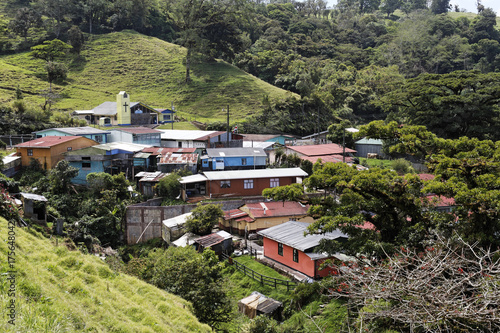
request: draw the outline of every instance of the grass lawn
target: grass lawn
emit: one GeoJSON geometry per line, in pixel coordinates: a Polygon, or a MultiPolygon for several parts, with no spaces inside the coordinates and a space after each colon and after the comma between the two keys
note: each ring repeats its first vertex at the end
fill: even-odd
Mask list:
{"type": "Polygon", "coordinates": [[[0,218],[0,297],[0,315],[4,319],[0,324],[0,331],[5,332],[155,332],[212,332],[208,325],[200,324],[194,315],[188,310],[191,305],[186,301],[133,277],[112,271],[99,257],[69,250],[63,245],[64,240],[60,238],[57,246],[54,238],[50,240],[33,230],[29,232],[24,228],[14,228],[15,246],[14,254],[9,256],[16,258],[12,268],[8,264],[8,253],[12,251],[8,242],[9,230],[6,219],[0,218]],[[13,298],[15,300],[16,314],[15,326],[7,323],[8,306],[13,298]],[[10,284],[6,279],[12,269],[16,271],[15,280],[16,298],[9,296],[10,284]]]}
{"type": "MultiPolygon", "coordinates": [[[[224,121],[227,113],[221,109],[230,107],[231,122],[241,121],[249,116],[260,112],[262,99],[267,95],[272,100],[279,100],[291,95],[298,96],[269,84],[223,61],[219,60],[209,63],[193,63],[191,84],[185,84],[185,67],[183,63],[187,51],[182,47],[132,31],[121,31],[107,34],[90,36],[79,56],[74,55],[67,59],[69,70],[68,77],[64,84],[53,84],[53,90],[61,96],[54,108],[67,111],[91,109],[106,101],[115,101],[117,92],[125,90],[129,93],[133,102],[139,101],[156,108],[170,108],[173,103],[177,111],[176,115],[189,121],[194,120],[202,122],[224,121]]],[[[24,100],[27,104],[38,108],[43,99],[39,95],[41,90],[48,88],[43,61],[32,59],[29,52],[0,56],[0,103],[10,103],[14,98],[17,85],[24,92],[24,100]]]]}
{"type": "Polygon", "coordinates": [[[391,166],[392,160],[379,159],[375,159],[359,158],[360,162],[360,164],[365,165],[366,165],[370,168],[378,167],[381,168],[391,168],[391,166]]]}

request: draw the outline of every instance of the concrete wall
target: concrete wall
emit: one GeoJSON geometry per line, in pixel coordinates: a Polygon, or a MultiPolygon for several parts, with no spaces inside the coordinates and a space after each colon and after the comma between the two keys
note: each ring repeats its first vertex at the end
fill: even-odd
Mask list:
{"type": "MultiPolygon", "coordinates": [[[[155,238],[161,238],[161,229],[163,220],[187,213],[196,207],[197,204],[169,206],[157,206],[161,203],[161,199],[156,199],[144,203],[128,206],[125,218],[125,236],[127,244],[135,244],[143,232],[144,233],[139,242],[143,242],[155,238]]],[[[222,204],[222,210],[227,210],[236,209],[247,203],[259,202],[263,200],[262,196],[248,199],[213,202],[209,203],[216,204],[222,204]]]]}

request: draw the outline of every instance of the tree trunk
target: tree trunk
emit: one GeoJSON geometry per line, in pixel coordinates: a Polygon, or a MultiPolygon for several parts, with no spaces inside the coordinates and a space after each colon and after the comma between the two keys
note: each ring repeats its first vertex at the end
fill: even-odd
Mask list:
{"type": "Polygon", "coordinates": [[[191,52],[191,48],[189,47],[187,48],[186,63],[186,74],[185,81],[186,83],[190,83],[191,81],[190,74],[190,70],[191,52]]]}

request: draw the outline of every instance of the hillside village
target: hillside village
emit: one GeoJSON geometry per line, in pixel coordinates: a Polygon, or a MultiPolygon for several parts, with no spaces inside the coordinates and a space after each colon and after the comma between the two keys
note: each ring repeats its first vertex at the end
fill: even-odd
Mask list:
{"type": "Polygon", "coordinates": [[[208,332],[243,333],[334,332],[500,332],[500,43],[499,18],[486,0],[475,2],[476,15],[447,0],[358,1],[340,0],[332,7],[323,1],[105,0],[7,0],[0,3],[0,279],[1,332],[208,332]]]}

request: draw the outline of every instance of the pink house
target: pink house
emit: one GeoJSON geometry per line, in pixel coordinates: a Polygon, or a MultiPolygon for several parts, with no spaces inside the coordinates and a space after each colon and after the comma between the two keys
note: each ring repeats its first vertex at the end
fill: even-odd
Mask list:
{"type": "Polygon", "coordinates": [[[330,239],[347,240],[348,236],[337,230],[319,235],[303,235],[310,224],[305,222],[291,221],[263,230],[257,233],[263,237],[264,253],[265,257],[277,262],[302,273],[314,279],[324,277],[332,273],[333,269],[328,267],[320,269],[321,264],[327,259],[337,259],[336,256],[314,251],[317,247],[322,239],[330,239]]]}

